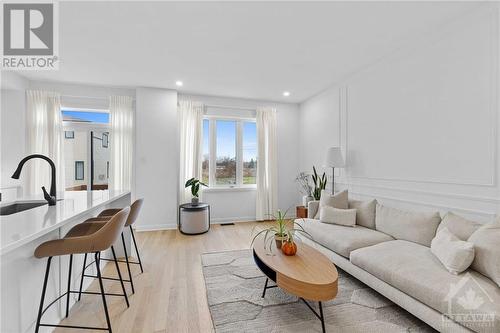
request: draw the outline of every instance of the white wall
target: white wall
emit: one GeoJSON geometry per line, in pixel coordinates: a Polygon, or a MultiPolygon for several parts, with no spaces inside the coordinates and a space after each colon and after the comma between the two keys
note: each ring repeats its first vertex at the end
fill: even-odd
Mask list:
{"type": "MultiPolygon", "coordinates": [[[[295,207],[300,201],[300,196],[294,180],[299,170],[299,140],[298,136],[299,118],[298,105],[289,103],[278,103],[265,101],[196,95],[182,95],[178,98],[187,98],[202,102],[208,106],[240,107],[244,108],[255,109],[260,106],[274,106],[277,110],[278,162],[278,207],[284,210],[290,207],[289,215],[294,217],[295,207]]],[[[255,209],[256,194],[255,189],[209,189],[202,192],[202,200],[211,204],[212,222],[234,222],[255,220],[256,207],[255,209]]],[[[215,114],[248,117],[255,116],[255,112],[228,108],[213,108],[209,107],[210,113],[215,114]]]]}
{"type": "Polygon", "coordinates": [[[29,81],[23,77],[12,72],[3,72],[1,80],[1,113],[0,117],[1,129],[1,146],[0,187],[2,194],[2,201],[8,201],[12,200],[17,196],[18,188],[21,182],[10,177],[17,167],[19,161],[24,157],[25,147],[26,98],[25,97],[25,91],[29,85],[29,81]]]}
{"type": "Polygon", "coordinates": [[[135,197],[141,197],[145,199],[140,219],[137,224],[137,228],[150,230],[176,227],[177,208],[178,170],[178,155],[177,108],[177,92],[172,90],[149,88],[136,88],[136,142],[135,149],[136,171],[136,186],[135,197]]]}
{"type": "Polygon", "coordinates": [[[375,197],[389,205],[417,209],[452,210],[460,214],[483,221],[489,221],[500,212],[499,157],[500,149],[498,132],[499,126],[499,53],[498,8],[494,5],[487,5],[452,22],[422,39],[419,43],[398,49],[380,61],[310,99],[300,105],[302,169],[308,169],[312,164],[320,165],[328,146],[340,145],[347,154],[347,168],[340,173],[339,186],[349,188],[351,195],[363,198],[375,197]]]}

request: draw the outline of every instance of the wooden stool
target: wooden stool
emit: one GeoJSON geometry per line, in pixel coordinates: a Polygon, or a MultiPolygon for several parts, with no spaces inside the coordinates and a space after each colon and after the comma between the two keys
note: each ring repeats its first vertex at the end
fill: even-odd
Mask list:
{"type": "MultiPolygon", "coordinates": [[[[127,207],[116,214],[108,221],[104,224],[100,222],[94,223],[82,223],[74,227],[68,232],[64,238],[45,242],[37,247],[34,254],[36,258],[43,258],[48,257],[46,270],[36,325],[35,333],[38,333],[40,327],[59,327],[92,330],[106,330],[112,332],[111,326],[102,279],[100,267],[100,252],[111,248],[114,257],[116,258],[114,250],[112,246],[118,238],[124,227],[130,208],[127,207]],[[72,293],[83,293],[70,290],[71,271],[73,254],[87,254],[94,253],[97,272],[97,277],[99,281],[100,292],[82,292],[86,294],[94,294],[101,295],[107,324],[107,328],[66,325],[42,324],[40,319],[47,309],[61,298],[66,296],[66,317],[68,317],[69,307],[69,295],[72,293]],[[69,271],[68,278],[68,288],[67,292],[57,298],[44,309],[44,304],[45,296],[52,258],[53,256],[70,255],[69,271]]],[[[128,304],[128,300],[126,295],[124,286],[122,281],[122,288],[125,294],[106,294],[113,296],[124,296],[128,304]]],[[[121,274],[116,263],[118,273],[121,279],[121,274]]]]}

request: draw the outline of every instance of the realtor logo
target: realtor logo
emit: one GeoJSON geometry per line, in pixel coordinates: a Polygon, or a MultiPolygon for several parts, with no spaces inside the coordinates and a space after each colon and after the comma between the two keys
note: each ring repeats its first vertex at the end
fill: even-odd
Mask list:
{"type": "Polygon", "coordinates": [[[4,3],[2,7],[3,26],[3,50],[2,69],[26,70],[29,69],[56,69],[57,59],[57,23],[56,19],[57,9],[57,3],[17,3],[4,3]]]}
{"type": "Polygon", "coordinates": [[[494,301],[491,297],[478,282],[474,279],[470,273],[466,273],[458,282],[450,285],[449,291],[444,300],[448,305],[448,311],[443,317],[443,322],[448,324],[450,319],[461,324],[472,327],[494,328],[495,324],[495,314],[493,310],[495,305],[494,301]]]}

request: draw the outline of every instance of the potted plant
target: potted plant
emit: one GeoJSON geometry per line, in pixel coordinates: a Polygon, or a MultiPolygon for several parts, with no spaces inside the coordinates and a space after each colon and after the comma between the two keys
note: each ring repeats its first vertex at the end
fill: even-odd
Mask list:
{"type": "Polygon", "coordinates": [[[195,178],[190,178],[192,179],[187,180],[185,184],[185,188],[190,187],[191,187],[192,201],[191,201],[193,205],[197,205],[199,202],[199,193],[200,185],[203,186],[208,187],[208,186],[199,180],[195,178]]]}
{"type": "Polygon", "coordinates": [[[302,201],[302,205],[306,207],[307,207],[309,201],[311,201],[315,199],[312,195],[312,187],[310,184],[310,175],[309,175],[304,172],[300,172],[297,176],[295,180],[299,187],[299,191],[303,196],[302,201]]]}
{"type": "Polygon", "coordinates": [[[287,241],[293,241],[293,236],[297,233],[301,233],[307,237],[312,238],[309,233],[307,233],[301,225],[291,220],[286,218],[288,210],[283,213],[281,210],[278,210],[276,215],[269,215],[275,219],[275,225],[260,231],[252,238],[251,247],[259,235],[264,234],[264,247],[269,249],[270,252],[272,252],[272,243],[274,239],[277,249],[282,249],[282,244],[287,241]]]}
{"type": "Polygon", "coordinates": [[[327,178],[325,173],[324,171],[321,177],[319,177],[316,170],[314,166],[313,167],[313,173],[312,177],[314,185],[313,196],[315,200],[320,200],[321,195],[321,191],[325,189],[326,187],[327,182],[327,178]]]}

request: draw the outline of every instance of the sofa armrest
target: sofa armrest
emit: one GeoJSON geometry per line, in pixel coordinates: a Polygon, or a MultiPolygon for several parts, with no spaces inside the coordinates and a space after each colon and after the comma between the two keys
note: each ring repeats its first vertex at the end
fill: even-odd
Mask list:
{"type": "Polygon", "coordinates": [[[308,206],[308,216],[306,217],[313,219],[316,215],[318,211],[319,207],[320,200],[317,201],[309,201],[308,206]]]}

